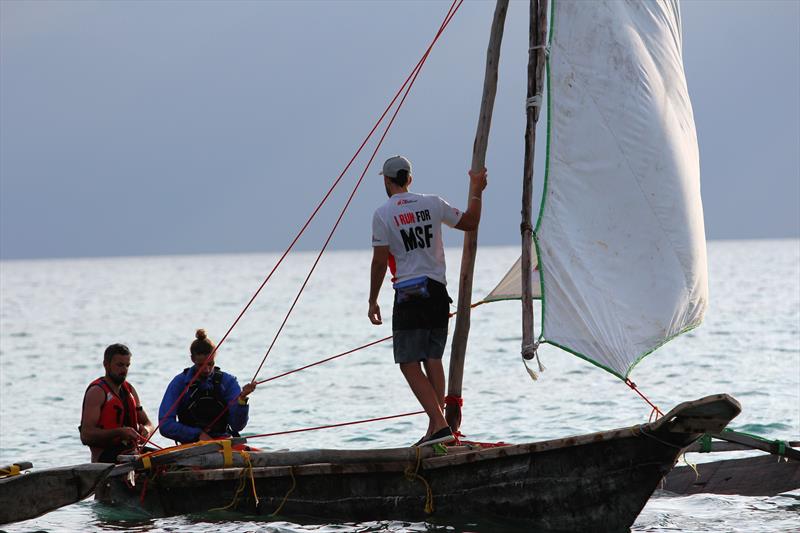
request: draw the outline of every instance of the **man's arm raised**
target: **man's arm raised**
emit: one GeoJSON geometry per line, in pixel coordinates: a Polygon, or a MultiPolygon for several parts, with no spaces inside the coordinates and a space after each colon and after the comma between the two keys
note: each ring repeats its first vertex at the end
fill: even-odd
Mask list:
{"type": "Polygon", "coordinates": [[[464,231],[473,231],[477,229],[480,221],[482,198],[482,193],[487,185],[487,173],[485,167],[482,171],[474,173],[469,171],[470,180],[469,197],[467,210],[463,213],[461,218],[454,228],[464,231]]]}

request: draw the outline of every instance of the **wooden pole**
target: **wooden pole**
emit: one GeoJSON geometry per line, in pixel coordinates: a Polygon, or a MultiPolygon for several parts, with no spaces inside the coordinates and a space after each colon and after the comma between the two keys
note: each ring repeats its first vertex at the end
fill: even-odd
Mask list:
{"type": "MultiPolygon", "coordinates": [[[[474,265],[477,246],[477,230],[465,233],[462,255],[456,322],[452,344],[448,384],[448,396],[461,398],[464,361],[470,326],[470,311],[474,265]]],[[[508,6],[508,0],[497,0],[488,45],[483,93],[477,129],[473,147],[471,169],[476,172],[484,168],[493,108],[497,85],[498,67],[504,24],[508,6]]],[[[446,418],[453,431],[457,431],[461,423],[461,409],[459,404],[449,403],[446,408],[446,418]]]]}
{"type": "Polygon", "coordinates": [[[530,0],[530,17],[528,79],[526,112],[525,149],[522,191],[521,233],[522,329],[522,341],[521,352],[524,359],[532,359],[535,355],[534,324],[532,286],[532,247],[533,237],[532,214],[533,178],[533,167],[535,151],[536,127],[543,99],[543,74],[545,63],[545,46],[547,34],[546,21],[547,0],[530,0]]]}

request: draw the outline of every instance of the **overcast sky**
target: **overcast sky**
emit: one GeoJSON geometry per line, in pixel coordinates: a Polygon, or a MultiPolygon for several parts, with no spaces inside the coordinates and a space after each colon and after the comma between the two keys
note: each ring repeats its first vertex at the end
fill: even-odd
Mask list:
{"type": "MultiPolygon", "coordinates": [[[[450,2],[352,2],[32,1],[0,0],[0,258],[21,258],[272,251],[284,248],[335,178],[427,46],[450,2]]],[[[706,232],[709,239],[799,237],[800,229],[800,1],[686,1],[682,4],[685,67],[699,136],[706,232]]],[[[466,180],[481,93],[486,46],[494,2],[473,1],[464,3],[433,53],[331,244],[336,248],[370,248],[370,214],[385,197],[378,171],[383,158],[404,153],[414,162],[416,192],[437,192],[459,206],[466,202],[466,180]]],[[[527,2],[511,2],[502,52],[500,79],[487,165],[491,174],[479,239],[482,244],[518,244],[527,50],[527,2]]],[[[343,181],[340,192],[300,244],[301,249],[317,249],[366,161],[362,157],[343,181]]],[[[449,235],[446,244],[458,247],[461,238],[449,235]]]]}

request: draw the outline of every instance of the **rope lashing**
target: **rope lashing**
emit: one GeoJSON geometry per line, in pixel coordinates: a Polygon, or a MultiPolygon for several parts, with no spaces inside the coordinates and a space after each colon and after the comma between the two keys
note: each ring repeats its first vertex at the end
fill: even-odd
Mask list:
{"type": "Polygon", "coordinates": [[[423,483],[426,491],[426,499],[424,508],[425,514],[432,514],[434,510],[433,497],[432,489],[426,479],[418,473],[421,465],[421,447],[416,447],[416,465],[413,469],[411,465],[407,466],[404,472],[404,476],[408,481],[413,482],[418,480],[423,483]]]}
{"type": "Polygon", "coordinates": [[[540,93],[526,99],[526,108],[531,108],[540,107],[542,103],[542,97],[541,93],[540,93]]]}
{"type": "Polygon", "coordinates": [[[246,485],[247,477],[247,468],[242,468],[240,472],[239,479],[239,483],[234,493],[233,499],[231,501],[228,505],[221,507],[209,509],[207,512],[222,511],[229,510],[227,509],[235,508],[238,503],[240,497],[246,485]]]}
{"type": "Polygon", "coordinates": [[[10,465],[8,469],[0,469],[0,474],[3,474],[0,477],[7,477],[16,476],[20,474],[21,470],[19,465],[15,464],[10,465]]]}
{"type": "Polygon", "coordinates": [[[277,516],[283,508],[291,493],[295,490],[296,486],[296,479],[294,473],[294,467],[290,465],[289,472],[291,477],[292,483],[288,491],[283,498],[279,506],[270,516],[273,517],[277,516]]]}
{"type": "Polygon", "coordinates": [[[444,401],[446,405],[457,405],[460,407],[464,406],[463,405],[463,398],[460,396],[451,395],[447,395],[446,397],[445,395],[444,401]]]}
{"type": "MultiPolygon", "coordinates": [[[[382,136],[380,146],[409,91],[432,49],[447,26],[463,2],[463,0],[453,0],[446,16],[439,29],[423,55],[394,96],[348,163],[329,189],[262,283],[241,311],[206,361],[205,365],[212,365],[218,349],[222,345],[269,280],[310,224],[363,149],[405,89],[405,93],[387,129],[382,136]]],[[[159,422],[152,434],[148,436],[143,445],[147,444],[167,417],[173,413],[180,401],[200,375],[202,368],[199,368],[195,374],[163,418],[159,422]]]]}
{"type": "Polygon", "coordinates": [[[787,443],[785,442],[787,441],[779,440],[775,440],[774,442],[777,446],[777,451],[779,456],[785,456],[787,443]]]}
{"type": "Polygon", "coordinates": [[[703,434],[698,441],[700,445],[699,453],[708,453],[712,452],[712,439],[711,435],[707,434],[703,434]]]}
{"type": "MultiPolygon", "coordinates": [[[[686,451],[681,456],[681,458],[686,465],[692,469],[695,474],[695,481],[700,480],[700,474],[696,463],[689,462],[686,456],[686,451]]],[[[662,481],[662,482],[666,482],[666,475],[662,481]]]]}
{"type": "Polygon", "coordinates": [[[664,413],[643,394],[638,389],[635,383],[630,380],[631,379],[626,378],[624,382],[642,398],[646,402],[652,407],[651,418],[653,413],[653,412],[657,415],[656,418],[657,420],[659,416],[664,416],[664,413]]]}
{"type": "Polygon", "coordinates": [[[536,45],[529,48],[529,51],[533,51],[541,49],[543,49],[546,57],[549,57],[550,53],[550,46],[547,44],[542,44],[540,45],[536,45]]]}

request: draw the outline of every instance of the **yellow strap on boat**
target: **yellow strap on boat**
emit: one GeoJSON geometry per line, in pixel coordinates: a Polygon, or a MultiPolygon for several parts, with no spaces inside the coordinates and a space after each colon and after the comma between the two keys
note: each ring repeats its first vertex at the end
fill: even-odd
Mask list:
{"type": "Polygon", "coordinates": [[[223,456],[223,467],[226,468],[233,466],[232,443],[230,439],[220,441],[222,446],[223,456]]]}
{"type": "Polygon", "coordinates": [[[19,475],[21,471],[19,465],[15,464],[11,465],[10,465],[8,469],[0,469],[0,473],[4,474],[0,477],[14,476],[19,475]]]}
{"type": "Polygon", "coordinates": [[[143,468],[146,470],[150,470],[152,469],[152,465],[151,458],[148,456],[142,456],[142,459],[141,457],[143,468]]]}

